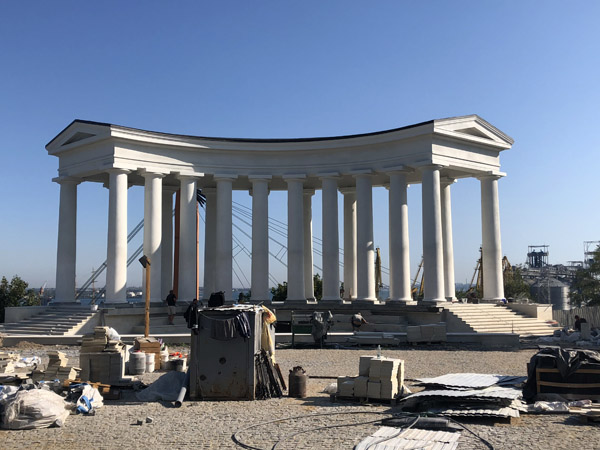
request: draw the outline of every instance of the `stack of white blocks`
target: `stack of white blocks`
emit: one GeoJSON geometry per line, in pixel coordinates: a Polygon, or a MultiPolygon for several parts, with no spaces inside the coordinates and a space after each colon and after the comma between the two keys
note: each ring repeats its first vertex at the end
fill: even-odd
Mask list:
{"type": "Polygon", "coordinates": [[[366,356],[361,356],[359,364],[359,377],[338,377],[338,394],[342,397],[350,397],[380,399],[394,399],[403,385],[404,379],[404,360],[380,357],[366,356]]]}

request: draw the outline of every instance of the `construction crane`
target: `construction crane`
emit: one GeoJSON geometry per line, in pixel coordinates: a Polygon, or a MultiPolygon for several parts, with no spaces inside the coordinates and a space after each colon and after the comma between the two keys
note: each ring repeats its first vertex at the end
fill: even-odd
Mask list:
{"type": "Polygon", "coordinates": [[[423,296],[424,292],[424,271],[423,267],[424,263],[424,257],[422,256],[421,260],[418,267],[416,274],[411,286],[411,294],[414,298],[418,298],[423,296]],[[419,275],[421,275],[419,287],[416,287],[417,282],[419,279],[419,275]]]}
{"type": "MultiPolygon", "coordinates": [[[[473,276],[469,287],[467,293],[477,292],[482,293],[483,291],[483,278],[482,255],[482,248],[480,247],[479,251],[480,255],[477,261],[473,276]]],[[[502,260],[502,271],[505,279],[507,273],[512,273],[513,268],[506,256],[504,256],[502,260]]]]}
{"type": "Polygon", "coordinates": [[[382,280],[382,276],[381,267],[382,267],[381,260],[380,251],[379,247],[376,248],[375,267],[375,280],[376,298],[379,298],[379,294],[380,290],[383,286],[382,280]]]}

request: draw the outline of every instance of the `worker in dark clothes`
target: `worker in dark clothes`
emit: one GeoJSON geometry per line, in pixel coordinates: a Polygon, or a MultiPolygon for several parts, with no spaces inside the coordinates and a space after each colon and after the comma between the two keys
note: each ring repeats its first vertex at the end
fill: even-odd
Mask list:
{"type": "Polygon", "coordinates": [[[353,326],[353,331],[359,331],[360,327],[364,324],[368,323],[361,314],[362,313],[358,312],[352,316],[351,320],[352,328],[353,326]]]}
{"type": "Polygon", "coordinates": [[[577,331],[581,331],[581,323],[587,323],[587,321],[585,318],[581,318],[577,315],[575,315],[575,320],[574,329],[577,331]]]}
{"type": "Polygon", "coordinates": [[[168,311],[168,320],[170,325],[174,325],[174,318],[176,314],[176,302],[177,298],[173,290],[170,290],[170,293],[167,295],[166,300],[168,311]]]}

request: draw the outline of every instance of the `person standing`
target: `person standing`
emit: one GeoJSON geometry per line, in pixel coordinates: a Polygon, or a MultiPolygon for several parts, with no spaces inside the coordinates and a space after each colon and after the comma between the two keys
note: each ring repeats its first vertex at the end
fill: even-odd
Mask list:
{"type": "Polygon", "coordinates": [[[174,325],[174,318],[176,314],[176,302],[177,298],[173,290],[170,290],[169,294],[167,295],[166,300],[168,311],[168,317],[169,323],[170,325],[174,325]]]}
{"type": "Polygon", "coordinates": [[[576,331],[581,331],[581,323],[587,323],[587,321],[585,318],[581,318],[577,315],[574,316],[575,320],[574,327],[576,331]]]}

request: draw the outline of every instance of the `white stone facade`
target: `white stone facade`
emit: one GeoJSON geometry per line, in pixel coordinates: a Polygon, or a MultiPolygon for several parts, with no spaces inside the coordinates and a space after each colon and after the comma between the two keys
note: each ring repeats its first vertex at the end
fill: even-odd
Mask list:
{"type": "Polygon", "coordinates": [[[246,190],[252,194],[252,300],[268,299],[268,194],[274,190],[288,191],[288,300],[304,301],[312,296],[312,195],[317,188],[323,190],[323,301],[340,302],[340,274],[337,251],[340,244],[337,219],[338,191],[343,194],[344,266],[345,299],[373,302],[375,298],[372,187],[385,185],[389,190],[390,220],[390,302],[411,302],[409,260],[407,186],[422,183],[423,223],[423,250],[425,271],[424,302],[436,302],[454,299],[454,273],[450,184],[472,176],[481,181],[482,243],[485,300],[503,299],[498,181],[504,175],[500,170],[499,152],[510,148],[514,140],[476,115],[425,122],[388,131],[339,137],[295,139],[226,139],[167,134],[102,123],[75,120],[46,146],[49,154],[59,157],[60,204],[56,287],[57,301],[75,302],[75,285],[77,185],[83,182],[99,182],[109,187],[106,302],[125,302],[127,247],[127,186],[145,186],[144,253],[151,257],[151,290],[153,299],[163,298],[173,280],[173,225],[170,211],[164,211],[172,201],[174,191],[180,190],[179,298],[189,300],[196,295],[196,187],[207,194],[204,292],[222,290],[230,295],[232,284],[232,190],[246,190]]]}

